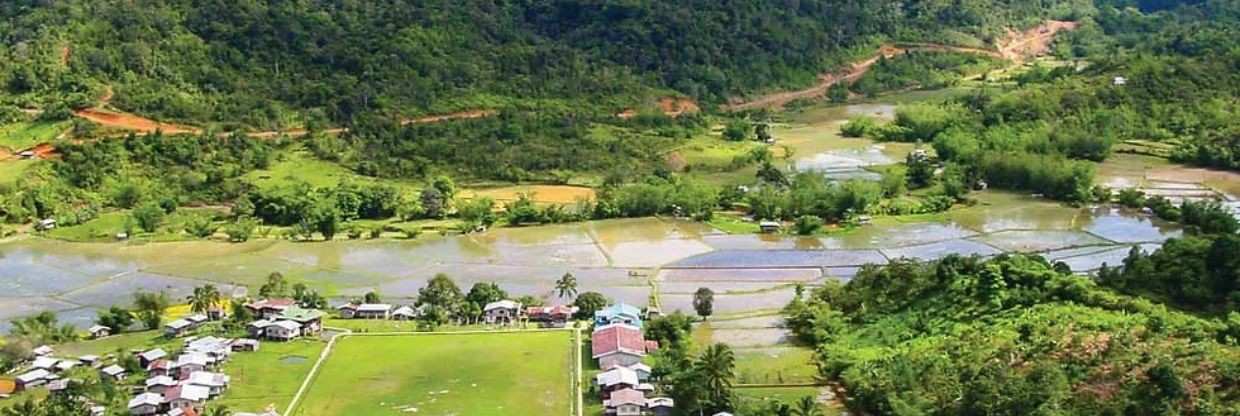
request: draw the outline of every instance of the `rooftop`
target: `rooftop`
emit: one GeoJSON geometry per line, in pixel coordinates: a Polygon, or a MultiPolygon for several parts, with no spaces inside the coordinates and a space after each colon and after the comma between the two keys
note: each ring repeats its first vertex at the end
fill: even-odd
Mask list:
{"type": "Polygon", "coordinates": [[[645,355],[645,342],[641,331],[635,327],[627,325],[609,325],[593,333],[591,345],[592,351],[592,358],[597,358],[609,354],[621,351],[639,355],[645,355]]]}
{"type": "Polygon", "coordinates": [[[314,309],[307,309],[296,306],[290,306],[284,310],[274,318],[280,320],[289,320],[303,323],[315,320],[321,319],[325,316],[324,312],[314,309]]]}
{"type": "Polygon", "coordinates": [[[128,408],[131,409],[145,405],[158,406],[163,403],[163,396],[155,393],[148,393],[150,392],[140,394],[132,399],[128,403],[128,408]]]}
{"type": "Polygon", "coordinates": [[[491,302],[485,305],[483,309],[484,311],[488,311],[498,309],[521,309],[521,304],[517,302],[510,300],[500,300],[502,301],[491,302]]]}

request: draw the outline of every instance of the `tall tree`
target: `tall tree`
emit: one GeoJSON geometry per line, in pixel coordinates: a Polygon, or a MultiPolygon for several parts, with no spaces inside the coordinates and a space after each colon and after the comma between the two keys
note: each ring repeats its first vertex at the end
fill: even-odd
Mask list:
{"type": "Polygon", "coordinates": [[[709,318],[713,313],[714,292],[709,288],[701,287],[694,293],[693,306],[698,315],[704,318],[709,318]]]}
{"type": "Polygon", "coordinates": [[[198,313],[207,313],[221,303],[222,297],[219,291],[214,285],[206,284],[206,285],[194,288],[192,293],[187,299],[193,312],[198,313]]]}
{"type": "Polygon", "coordinates": [[[566,272],[561,278],[556,281],[557,296],[562,299],[571,298],[577,296],[577,278],[570,272],[566,272]]]}
{"type": "Polygon", "coordinates": [[[163,292],[138,292],[134,294],[134,311],[147,329],[158,329],[162,321],[162,316],[165,310],[169,307],[171,303],[167,294],[163,292]]]}
{"type": "Polygon", "coordinates": [[[705,389],[705,402],[708,403],[712,412],[731,410],[733,406],[732,391],[735,375],[735,356],[731,348],[724,344],[715,344],[708,347],[700,356],[694,366],[694,370],[700,378],[701,382],[705,389]]]}

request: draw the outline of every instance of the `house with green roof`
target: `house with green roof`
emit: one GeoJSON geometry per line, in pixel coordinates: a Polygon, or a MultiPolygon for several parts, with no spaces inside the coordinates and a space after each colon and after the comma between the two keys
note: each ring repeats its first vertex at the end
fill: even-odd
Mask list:
{"type": "Polygon", "coordinates": [[[322,319],[327,315],[319,310],[302,308],[294,305],[289,307],[278,314],[273,319],[273,321],[293,321],[301,326],[301,334],[306,336],[318,334],[322,329],[322,319]]]}

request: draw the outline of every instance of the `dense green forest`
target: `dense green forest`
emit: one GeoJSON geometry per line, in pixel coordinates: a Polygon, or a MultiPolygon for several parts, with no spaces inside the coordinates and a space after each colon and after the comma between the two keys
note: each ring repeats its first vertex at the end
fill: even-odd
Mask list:
{"type": "Polygon", "coordinates": [[[1089,1],[905,1],[771,0],[663,2],[647,1],[420,1],[398,0],[362,1],[322,0],[291,2],[76,0],[63,1],[17,0],[0,4],[0,79],[4,105],[50,109],[87,106],[108,85],[114,89],[116,107],[164,119],[267,127],[288,125],[319,117],[345,123],[365,113],[404,115],[478,107],[552,106],[567,101],[615,112],[659,90],[672,90],[711,102],[751,92],[811,83],[819,72],[847,61],[854,52],[882,39],[939,40],[980,45],[1004,33],[1005,27],[1028,27],[1046,18],[1072,18],[1092,10],[1089,1]]]}
{"type": "MultiPolygon", "coordinates": [[[[803,342],[817,346],[816,362],[822,378],[840,381],[848,391],[850,407],[874,414],[911,415],[935,414],[1044,415],[1094,414],[1099,415],[1234,414],[1240,411],[1240,314],[1233,312],[1224,319],[1203,318],[1172,310],[1144,299],[1118,295],[1035,256],[1005,255],[995,259],[952,257],[928,264],[907,261],[867,268],[846,285],[828,285],[793,301],[786,309],[789,325],[803,342]]],[[[1226,268],[1234,280],[1234,261],[1207,254],[1209,243],[1191,243],[1197,255],[1207,257],[1204,268],[1226,268]]],[[[1149,268],[1124,272],[1138,279],[1156,277],[1149,268]]]]}

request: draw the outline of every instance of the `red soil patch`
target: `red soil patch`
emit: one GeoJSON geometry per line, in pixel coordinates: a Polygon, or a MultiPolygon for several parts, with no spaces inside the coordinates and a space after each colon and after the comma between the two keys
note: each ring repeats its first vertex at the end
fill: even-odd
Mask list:
{"type": "Polygon", "coordinates": [[[1079,27],[1078,22],[1049,20],[1043,24],[1022,32],[1017,32],[1009,29],[1006,37],[997,43],[997,48],[1004,58],[1017,62],[1021,62],[1029,58],[1044,55],[1050,52],[1050,47],[1056,35],[1061,31],[1071,31],[1079,27]]]}
{"type": "Polygon", "coordinates": [[[202,130],[194,127],[159,122],[131,114],[92,108],[75,111],[75,115],[104,126],[149,133],[161,131],[167,134],[198,133],[202,130]]]}
{"type": "MultiPolygon", "coordinates": [[[[701,111],[700,106],[693,99],[686,97],[663,97],[658,100],[656,105],[663,114],[669,117],[675,118],[685,114],[689,114],[696,113],[701,111]]],[[[627,120],[637,116],[638,114],[637,109],[628,109],[616,114],[616,117],[627,120]]]]}
{"type": "Polygon", "coordinates": [[[763,108],[780,108],[786,104],[796,100],[818,98],[824,96],[828,89],[839,82],[852,82],[864,75],[881,58],[890,58],[908,51],[927,51],[969,53],[1010,60],[1019,63],[1030,57],[1046,54],[1054,37],[1059,31],[1076,29],[1077,22],[1049,21],[1024,32],[1009,31],[1009,36],[997,43],[997,50],[993,50],[927,43],[906,43],[882,45],[873,56],[853,63],[842,69],[820,75],[818,84],[807,89],[769,94],[750,101],[734,100],[731,104],[721,107],[726,111],[742,111],[763,108]]]}
{"type": "Polygon", "coordinates": [[[42,143],[28,150],[33,151],[36,158],[43,159],[49,159],[54,157],[58,154],[56,148],[52,145],[48,143],[42,143]]]}
{"type": "Polygon", "coordinates": [[[414,124],[424,124],[437,123],[446,121],[468,119],[474,119],[494,116],[498,113],[493,110],[472,110],[440,115],[427,116],[416,118],[402,120],[401,125],[414,124]]]}

